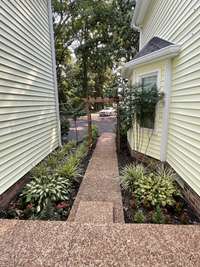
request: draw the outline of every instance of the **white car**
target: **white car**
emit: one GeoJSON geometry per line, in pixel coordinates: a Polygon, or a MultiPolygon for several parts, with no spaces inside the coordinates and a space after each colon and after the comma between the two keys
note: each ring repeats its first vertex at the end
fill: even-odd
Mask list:
{"type": "Polygon", "coordinates": [[[100,111],[99,112],[99,116],[101,117],[110,116],[114,116],[116,113],[115,109],[111,107],[107,108],[106,108],[100,111]]]}

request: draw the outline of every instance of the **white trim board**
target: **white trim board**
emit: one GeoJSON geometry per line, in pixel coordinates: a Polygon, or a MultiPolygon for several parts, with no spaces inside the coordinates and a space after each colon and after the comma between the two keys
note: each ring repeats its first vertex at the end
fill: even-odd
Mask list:
{"type": "Polygon", "coordinates": [[[60,122],[59,105],[58,92],[57,81],[56,64],[55,47],[54,39],[53,22],[52,11],[51,4],[51,0],[48,0],[48,12],[49,22],[50,40],[51,44],[52,60],[52,65],[54,80],[54,86],[55,96],[56,108],[57,126],[59,142],[59,146],[62,146],[61,137],[61,127],[60,122]]]}
{"type": "Polygon", "coordinates": [[[169,121],[170,100],[172,83],[172,64],[171,59],[168,59],[166,62],[165,69],[165,73],[164,92],[164,107],[163,111],[162,130],[161,140],[160,151],[160,160],[163,162],[165,162],[167,158],[167,151],[168,139],[169,121]]]}
{"type": "Polygon", "coordinates": [[[180,51],[181,47],[180,45],[170,45],[154,52],[148,54],[142,57],[134,59],[126,63],[122,68],[122,76],[127,77],[129,76],[130,72],[131,71],[135,68],[141,66],[151,63],[157,62],[158,61],[167,59],[172,58],[178,55],[180,51]]]}

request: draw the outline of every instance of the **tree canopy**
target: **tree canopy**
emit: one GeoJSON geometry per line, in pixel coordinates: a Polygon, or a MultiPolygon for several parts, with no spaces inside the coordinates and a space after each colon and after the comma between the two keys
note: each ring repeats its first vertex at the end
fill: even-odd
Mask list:
{"type": "Polygon", "coordinates": [[[116,71],[122,62],[131,60],[138,49],[138,33],[133,30],[130,25],[135,3],[133,0],[53,0],[54,26],[56,51],[57,71],[60,104],[62,109],[67,108],[67,104],[72,97],[101,96],[107,95],[111,96],[115,94],[116,84],[116,71]]]}

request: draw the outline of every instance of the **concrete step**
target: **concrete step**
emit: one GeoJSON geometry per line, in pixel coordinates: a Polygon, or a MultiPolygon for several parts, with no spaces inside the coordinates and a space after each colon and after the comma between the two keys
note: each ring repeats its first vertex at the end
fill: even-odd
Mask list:
{"type": "Polygon", "coordinates": [[[76,222],[83,223],[91,223],[96,224],[113,223],[113,204],[112,202],[92,201],[80,201],[76,214],[75,219],[76,222]]]}

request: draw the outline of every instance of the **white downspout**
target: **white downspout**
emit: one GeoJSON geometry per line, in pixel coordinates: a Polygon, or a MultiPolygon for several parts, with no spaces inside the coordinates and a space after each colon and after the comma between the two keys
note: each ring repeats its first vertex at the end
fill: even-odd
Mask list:
{"type": "Polygon", "coordinates": [[[48,13],[49,21],[50,39],[51,45],[52,61],[52,65],[54,80],[55,99],[56,105],[57,124],[58,136],[59,142],[59,146],[62,146],[61,137],[61,128],[60,121],[59,106],[58,91],[57,82],[56,65],[55,47],[54,39],[53,22],[52,11],[51,4],[51,0],[47,0],[48,4],[48,13]]]}
{"type": "Polygon", "coordinates": [[[163,113],[162,130],[161,141],[160,156],[160,160],[163,162],[165,162],[167,157],[167,151],[168,139],[169,121],[169,111],[170,101],[172,82],[172,64],[171,59],[168,59],[166,62],[165,77],[164,84],[164,106],[163,113]]]}

